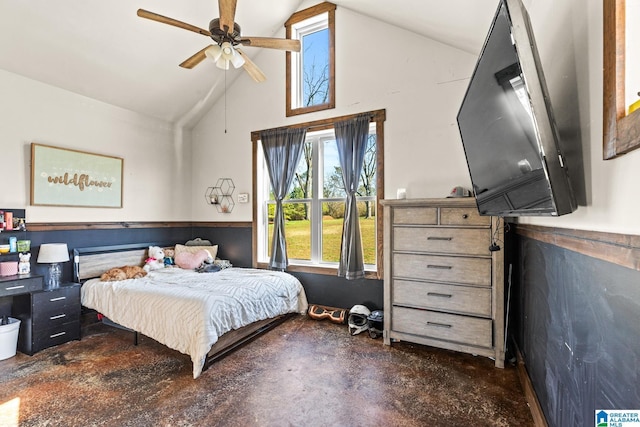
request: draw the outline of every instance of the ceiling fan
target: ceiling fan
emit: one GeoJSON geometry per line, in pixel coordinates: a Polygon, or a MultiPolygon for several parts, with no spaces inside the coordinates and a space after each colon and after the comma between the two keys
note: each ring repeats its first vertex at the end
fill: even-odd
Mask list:
{"type": "Polygon", "coordinates": [[[300,40],[262,37],[242,37],[240,26],[234,22],[237,0],[219,0],[219,17],[210,21],[209,30],[204,29],[142,9],[137,10],[137,16],[198,33],[210,37],[215,43],[205,47],[181,63],[181,67],[191,69],[207,58],[213,60],[218,68],[228,70],[230,62],[235,68],[243,67],[256,82],[266,81],[266,76],[246,55],[240,47],[245,46],[267,48],[298,52],[300,51],[300,40]]]}

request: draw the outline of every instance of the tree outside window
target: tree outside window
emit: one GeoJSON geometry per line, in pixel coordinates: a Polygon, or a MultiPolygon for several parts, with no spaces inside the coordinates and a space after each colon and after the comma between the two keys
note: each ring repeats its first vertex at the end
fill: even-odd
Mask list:
{"type": "MultiPolygon", "coordinates": [[[[297,166],[293,182],[283,202],[285,221],[285,235],[289,265],[288,269],[327,274],[336,274],[339,261],[346,195],[342,178],[333,124],[355,116],[351,115],[297,124],[292,127],[304,127],[308,129],[302,156],[297,166]]],[[[377,213],[378,200],[384,197],[383,181],[384,123],[386,114],[384,110],[369,111],[372,117],[363,168],[360,175],[357,197],[365,265],[365,274],[371,278],[380,278],[382,263],[382,219],[377,213]]],[[[260,142],[261,131],[253,131],[252,135],[254,158],[254,235],[253,254],[255,267],[264,267],[269,260],[275,203],[260,142]]]]}
{"type": "Polygon", "coordinates": [[[287,38],[297,39],[301,41],[301,53],[290,52],[286,53],[287,80],[286,85],[286,115],[289,116],[327,109],[335,108],[335,58],[334,51],[335,31],[334,18],[336,5],[326,2],[293,14],[285,24],[287,38]]]}
{"type": "MultiPolygon", "coordinates": [[[[308,132],[302,157],[298,166],[293,184],[283,204],[288,257],[291,263],[297,260],[310,261],[316,263],[338,263],[340,256],[340,244],[344,214],[346,194],[344,188],[333,129],[316,132],[308,132]],[[314,193],[314,187],[322,190],[314,193]]],[[[365,252],[365,264],[376,265],[376,213],[375,209],[376,193],[376,162],[377,158],[375,124],[373,124],[370,131],[364,167],[360,177],[359,188],[357,194],[363,244],[365,252]]],[[[270,244],[272,233],[275,204],[273,195],[269,189],[269,197],[266,202],[269,214],[267,219],[269,231],[263,243],[267,249],[266,256],[270,256],[270,244]]],[[[262,164],[262,170],[266,173],[266,164],[262,164]]]]}

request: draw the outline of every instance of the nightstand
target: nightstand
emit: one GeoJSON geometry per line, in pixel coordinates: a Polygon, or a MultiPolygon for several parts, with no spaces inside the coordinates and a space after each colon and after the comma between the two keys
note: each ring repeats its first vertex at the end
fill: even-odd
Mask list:
{"type": "Polygon", "coordinates": [[[80,283],[65,283],[55,288],[44,288],[40,291],[32,292],[28,294],[20,295],[14,297],[12,312],[13,317],[19,318],[22,322],[18,342],[18,350],[29,355],[33,355],[37,352],[49,347],[80,339],[80,314],[81,310],[80,295],[80,283]]]}

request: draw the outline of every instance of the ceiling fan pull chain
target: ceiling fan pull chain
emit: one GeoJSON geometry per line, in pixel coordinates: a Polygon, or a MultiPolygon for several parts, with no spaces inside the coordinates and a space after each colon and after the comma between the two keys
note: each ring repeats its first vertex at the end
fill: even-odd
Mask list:
{"type": "Polygon", "coordinates": [[[224,73],[224,86],[225,84],[224,93],[224,108],[225,112],[224,113],[225,129],[224,131],[226,135],[227,131],[227,71],[225,68],[224,73]]]}

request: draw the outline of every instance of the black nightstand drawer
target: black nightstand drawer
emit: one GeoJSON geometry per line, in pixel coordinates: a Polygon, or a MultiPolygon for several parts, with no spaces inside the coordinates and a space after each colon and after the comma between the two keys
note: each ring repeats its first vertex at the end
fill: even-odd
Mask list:
{"type": "Polygon", "coordinates": [[[44,288],[43,292],[39,292],[33,296],[33,304],[38,305],[43,304],[48,306],[55,305],[76,304],[76,300],[80,301],[80,286],[64,286],[53,289],[44,288]]]}
{"type": "Polygon", "coordinates": [[[80,325],[79,320],[74,322],[63,324],[59,326],[37,331],[34,336],[33,349],[34,353],[43,349],[53,346],[68,342],[68,341],[80,339],[80,325]]]}
{"type": "Polygon", "coordinates": [[[80,307],[77,303],[75,306],[68,306],[54,307],[50,309],[39,311],[35,311],[33,314],[33,326],[35,330],[44,329],[75,321],[79,321],[81,308],[80,307]]]}

